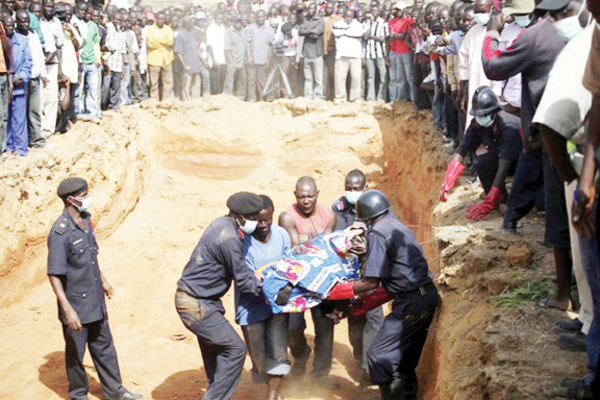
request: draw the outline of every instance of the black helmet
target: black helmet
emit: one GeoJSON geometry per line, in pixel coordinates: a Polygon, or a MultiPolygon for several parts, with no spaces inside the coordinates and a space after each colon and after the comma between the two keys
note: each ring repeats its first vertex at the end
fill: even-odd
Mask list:
{"type": "Polygon", "coordinates": [[[378,216],[384,213],[390,209],[391,205],[389,201],[381,191],[375,189],[364,191],[364,193],[359,197],[356,206],[357,220],[366,221],[378,216]]]}
{"type": "Polygon", "coordinates": [[[479,116],[491,114],[494,111],[501,108],[500,103],[496,95],[489,86],[482,86],[477,88],[473,96],[472,101],[472,106],[470,114],[474,116],[479,116]]]}

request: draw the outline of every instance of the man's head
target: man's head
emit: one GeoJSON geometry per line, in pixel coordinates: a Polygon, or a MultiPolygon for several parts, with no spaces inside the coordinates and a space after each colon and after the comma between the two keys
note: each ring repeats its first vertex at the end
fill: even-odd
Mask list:
{"type": "Polygon", "coordinates": [[[414,0],[414,7],[418,9],[423,10],[424,6],[425,0],[414,0]]]}
{"type": "Polygon", "coordinates": [[[101,25],[103,22],[103,17],[102,12],[101,10],[96,8],[97,9],[93,9],[92,13],[92,17],[93,22],[99,25],[101,25]]]}
{"type": "Polygon", "coordinates": [[[28,35],[29,31],[29,23],[30,21],[28,13],[23,9],[21,9],[16,12],[16,26],[17,32],[24,35],[28,35]]]}
{"type": "Polygon", "coordinates": [[[262,26],[265,24],[266,18],[266,14],[264,10],[258,10],[256,13],[256,23],[258,26],[262,26]]]}
{"type": "Polygon", "coordinates": [[[491,17],[491,12],[493,5],[493,0],[475,0],[473,4],[474,6],[474,20],[476,24],[483,25],[487,25],[491,17]]]}
{"type": "Polygon", "coordinates": [[[227,206],[230,211],[229,216],[234,220],[241,231],[246,234],[252,234],[258,226],[258,221],[259,213],[265,208],[263,198],[255,194],[247,192],[238,192],[229,197],[227,201],[227,206]]]}
{"type": "Polygon", "coordinates": [[[23,0],[16,0],[14,1],[13,10],[16,11],[21,9],[25,9],[27,5],[27,1],[23,0]]]}
{"type": "Polygon", "coordinates": [[[14,33],[15,29],[15,21],[10,15],[3,20],[4,29],[8,37],[12,37],[14,33]]]}
{"type": "Polygon", "coordinates": [[[352,10],[348,9],[346,9],[343,14],[344,21],[348,24],[350,24],[352,21],[354,17],[354,13],[352,10]]]}
{"type": "Polygon", "coordinates": [[[15,0],[4,0],[2,9],[7,11],[11,12],[14,10],[15,4],[15,0]]]}
{"type": "Polygon", "coordinates": [[[42,4],[43,6],[43,11],[44,17],[48,20],[52,19],[54,15],[55,11],[55,5],[54,0],[44,0],[42,4]]]}
{"type": "Polygon", "coordinates": [[[82,2],[78,2],[75,7],[75,10],[74,10],[76,17],[83,20],[88,7],[88,3],[82,2]]]}
{"type": "Polygon", "coordinates": [[[91,204],[91,197],[88,192],[88,184],[84,179],[77,177],[71,177],[63,180],[60,183],[57,190],[57,194],[63,201],[65,208],[72,207],[80,213],[87,212],[91,204]]]}
{"type": "Polygon", "coordinates": [[[447,7],[442,5],[438,8],[437,13],[437,18],[440,22],[444,28],[448,25],[448,22],[450,18],[450,9],[447,7]]]}
{"type": "Polygon", "coordinates": [[[306,216],[312,215],[316,208],[319,192],[317,188],[317,185],[314,179],[308,176],[304,176],[299,179],[296,184],[296,188],[294,193],[296,198],[296,205],[299,212],[306,216]]]}
{"type": "Polygon", "coordinates": [[[381,11],[379,6],[375,5],[370,7],[370,13],[372,16],[373,20],[376,20],[381,15],[381,11]]]}
{"type": "Polygon", "coordinates": [[[398,18],[402,18],[404,15],[404,10],[405,10],[407,6],[404,2],[400,1],[399,1],[395,3],[393,7],[393,15],[397,17],[398,18]]]}
{"type": "Polygon", "coordinates": [[[532,14],[535,8],[535,0],[514,0],[507,6],[502,8],[502,14],[512,17],[515,22],[519,25],[524,28],[531,24],[533,18],[532,14]]]}
{"type": "Polygon", "coordinates": [[[32,2],[29,7],[29,11],[33,14],[40,20],[43,14],[43,8],[40,2],[32,2]]]}
{"type": "Polygon", "coordinates": [[[70,23],[73,16],[74,11],[72,6],[68,4],[64,4],[64,8],[65,22],[70,23]]]}
{"type": "Polygon", "coordinates": [[[331,1],[329,1],[326,3],[325,10],[325,15],[327,16],[331,16],[333,13],[335,9],[335,2],[331,1]]]}
{"type": "Polygon", "coordinates": [[[435,17],[439,8],[442,4],[436,1],[433,1],[425,6],[425,10],[424,8],[425,13],[424,17],[426,22],[429,24],[435,17]]]}
{"type": "Polygon", "coordinates": [[[474,119],[477,124],[482,127],[487,128],[492,126],[498,112],[501,108],[501,105],[496,95],[489,86],[482,86],[477,88],[472,99],[472,108],[470,112],[475,118],[474,119]]]}
{"type": "Polygon", "coordinates": [[[371,189],[364,192],[357,201],[356,206],[356,214],[357,220],[362,221],[370,225],[374,224],[379,218],[385,215],[389,212],[391,205],[385,194],[380,191],[375,189],[371,189]]]}
{"type": "Polygon", "coordinates": [[[166,16],[164,12],[158,12],[156,15],[156,22],[155,20],[156,25],[158,28],[162,28],[165,25],[166,21],[166,16]]]}
{"type": "Polygon", "coordinates": [[[358,199],[362,194],[367,187],[367,183],[365,174],[361,170],[355,169],[348,173],[345,179],[345,196],[347,201],[351,204],[355,204],[358,199]]]}
{"type": "Polygon", "coordinates": [[[311,19],[312,18],[316,15],[317,11],[317,8],[316,3],[312,2],[308,4],[307,9],[307,13],[306,15],[307,19],[311,19]]]}
{"type": "Polygon", "coordinates": [[[273,200],[272,202],[271,198],[265,195],[260,195],[263,201],[264,205],[262,210],[258,214],[258,224],[256,229],[253,234],[253,236],[260,240],[263,240],[267,238],[270,232],[271,227],[273,219],[274,207],[273,200]]]}
{"type": "Polygon", "coordinates": [[[214,15],[214,22],[218,25],[222,25],[223,21],[223,14],[221,11],[217,11],[214,15]]]}
{"type": "Polygon", "coordinates": [[[295,26],[298,22],[298,18],[296,13],[291,13],[288,18],[288,22],[293,26],[291,27],[295,26]]]}
{"type": "Polygon", "coordinates": [[[583,0],[545,0],[537,5],[536,9],[542,11],[548,11],[551,17],[554,21],[554,26],[562,38],[567,42],[574,37],[586,26],[589,19],[589,13],[586,8],[583,0]]]}
{"type": "Polygon", "coordinates": [[[459,27],[463,32],[467,32],[474,24],[474,6],[471,4],[465,4],[464,8],[461,8],[462,12],[462,18],[459,27]]]}

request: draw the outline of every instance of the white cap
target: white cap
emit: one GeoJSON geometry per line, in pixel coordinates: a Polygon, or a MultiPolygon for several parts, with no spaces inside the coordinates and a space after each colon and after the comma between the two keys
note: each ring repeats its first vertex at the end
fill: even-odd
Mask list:
{"type": "Polygon", "coordinates": [[[406,3],[402,1],[399,1],[394,4],[393,8],[396,9],[404,10],[407,6],[407,4],[406,3]]]}

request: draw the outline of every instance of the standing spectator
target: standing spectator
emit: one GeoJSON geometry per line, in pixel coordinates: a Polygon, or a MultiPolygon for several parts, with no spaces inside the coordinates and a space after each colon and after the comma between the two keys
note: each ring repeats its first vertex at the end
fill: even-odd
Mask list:
{"type": "Polygon", "coordinates": [[[132,104],[132,92],[131,87],[132,79],[135,75],[136,71],[136,60],[139,53],[139,46],[136,35],[131,28],[134,21],[127,13],[124,13],[124,19],[121,30],[125,33],[126,41],[126,52],[124,55],[124,63],[123,78],[121,82],[121,104],[128,105],[132,104]]]}
{"type": "Polygon", "coordinates": [[[323,99],[323,44],[324,22],[322,18],[317,13],[317,7],[315,3],[310,3],[307,8],[306,13],[306,18],[299,27],[299,36],[304,37],[302,54],[304,65],[304,76],[305,80],[304,89],[304,96],[310,99],[314,98],[323,99]]]}
{"type": "Polygon", "coordinates": [[[362,64],[362,39],[364,32],[362,24],[354,18],[354,12],[348,8],[343,14],[343,19],[336,22],[333,27],[333,33],[336,39],[335,87],[335,101],[344,101],[347,99],[346,83],[349,73],[350,77],[350,90],[349,101],[355,101],[360,99],[361,90],[362,64]]]}
{"type": "Polygon", "coordinates": [[[324,9],[324,19],[323,50],[323,56],[324,68],[323,75],[324,95],[326,100],[333,100],[335,95],[335,75],[336,53],[336,39],[333,32],[333,27],[336,22],[342,20],[341,16],[335,13],[335,1],[331,0],[328,0],[324,9]]]}
{"type": "MultiPolygon", "coordinates": [[[[61,22],[54,16],[55,12],[54,0],[43,0],[43,13],[40,24],[44,38],[44,50],[46,58],[47,82],[46,86],[42,89],[42,136],[46,138],[54,134],[56,127],[58,107],[58,85],[59,75],[62,80],[61,61],[61,51],[64,41],[63,30],[61,22]]],[[[31,10],[35,15],[38,11],[37,5],[31,10]]]]}
{"type": "Polygon", "coordinates": [[[17,32],[25,36],[28,41],[32,58],[32,63],[31,78],[29,81],[27,95],[29,146],[33,148],[44,148],[49,146],[41,133],[41,94],[42,86],[46,80],[46,70],[43,49],[37,34],[29,30],[26,21],[29,21],[29,12],[26,19],[17,15],[17,32]]]}
{"type": "Polygon", "coordinates": [[[75,106],[79,83],[79,65],[76,52],[78,52],[83,42],[83,40],[75,26],[70,22],[73,15],[73,8],[69,5],[63,5],[65,9],[63,25],[64,44],[62,50],[62,58],[61,67],[63,74],[63,78],[69,80],[70,99],[71,99],[69,109],[64,111],[60,110],[60,117],[57,131],[61,133],[65,133],[68,127],[68,123],[76,120],[75,106]]]}
{"type": "Polygon", "coordinates": [[[413,80],[413,65],[412,54],[407,44],[407,37],[409,32],[413,25],[413,19],[404,13],[407,6],[404,2],[398,1],[393,8],[394,18],[388,22],[390,33],[390,50],[389,54],[390,68],[389,96],[391,101],[416,101],[417,97],[416,87],[413,80]]]}
{"type": "Polygon", "coordinates": [[[132,28],[136,37],[136,39],[139,45],[139,51],[135,66],[135,73],[132,88],[132,92],[133,102],[136,103],[141,101],[147,98],[146,92],[147,80],[147,70],[148,66],[147,61],[147,47],[146,40],[147,28],[145,24],[145,17],[143,13],[136,13],[136,22],[132,28]]]}
{"type": "Polygon", "coordinates": [[[105,55],[106,59],[106,69],[104,72],[104,77],[102,93],[102,101],[104,109],[117,110],[120,102],[120,97],[121,83],[123,71],[123,56],[126,51],[126,38],[125,33],[120,29],[123,22],[123,13],[118,12],[108,17],[112,20],[106,25],[107,33],[105,46],[108,51],[105,55]]]}
{"type": "Polygon", "coordinates": [[[82,3],[78,8],[82,8],[82,18],[85,25],[85,39],[83,45],[79,53],[81,64],[81,75],[80,91],[81,107],[80,109],[81,117],[97,122],[100,117],[100,110],[98,106],[99,93],[100,63],[100,53],[99,49],[100,37],[99,28],[97,24],[91,20],[93,9],[90,4],[82,3]]]}
{"type": "Polygon", "coordinates": [[[224,86],[224,94],[232,95],[234,93],[239,98],[244,100],[246,96],[246,86],[247,82],[246,75],[245,64],[247,49],[247,40],[241,16],[236,16],[231,27],[227,28],[225,38],[225,48],[227,71],[224,86]]]}
{"type": "Polygon", "coordinates": [[[248,44],[248,101],[256,101],[257,98],[262,100],[263,93],[268,75],[272,51],[271,45],[275,34],[273,28],[265,23],[266,19],[266,15],[264,11],[260,10],[256,14],[256,23],[248,27],[246,32],[248,44]]]}
{"type": "Polygon", "coordinates": [[[174,39],[172,28],[165,24],[166,18],[165,13],[159,12],[156,16],[156,22],[148,28],[147,37],[147,42],[148,54],[147,59],[149,72],[150,88],[150,97],[156,100],[162,101],[169,97],[172,89],[172,64],[174,57],[172,48],[174,39]],[[159,96],[159,84],[163,86],[159,96]]]}
{"type": "Polygon", "coordinates": [[[367,92],[366,101],[385,101],[386,96],[387,74],[387,69],[385,59],[387,54],[386,49],[386,41],[390,34],[388,24],[380,15],[380,7],[376,5],[370,8],[371,18],[368,25],[369,27],[366,33],[366,52],[365,57],[367,73],[367,92]],[[378,83],[376,86],[376,75],[378,75],[378,83]]]}
{"type": "MultiPolygon", "coordinates": [[[[12,96],[9,109],[9,116],[7,130],[7,152],[16,154],[20,156],[26,156],[28,152],[27,106],[27,92],[28,82],[31,76],[32,60],[27,38],[19,33],[15,32],[15,20],[11,17],[5,18],[4,25],[7,35],[11,40],[11,48],[12,56],[11,73],[13,76],[13,85],[12,96]]],[[[25,10],[19,10],[18,15],[21,26],[21,30],[28,29],[28,17],[25,10]]]]}
{"type": "Polygon", "coordinates": [[[182,100],[189,100],[199,96],[200,92],[200,67],[199,46],[192,31],[193,27],[193,21],[190,16],[183,19],[182,28],[175,39],[174,50],[183,67],[182,84],[182,100]]]}
{"type": "MultiPolygon", "coordinates": [[[[202,90],[202,96],[210,95],[211,91],[210,82],[210,60],[206,38],[207,20],[204,12],[198,12],[195,17],[196,24],[194,31],[193,31],[199,46],[200,66],[200,70],[202,90]]],[[[245,95],[245,83],[244,85],[244,97],[245,95]]],[[[244,45],[244,54],[245,52],[245,43],[244,45]]]]}
{"type": "Polygon", "coordinates": [[[281,66],[283,72],[288,82],[291,93],[288,93],[286,86],[283,79],[280,79],[279,87],[282,96],[286,98],[292,98],[298,92],[294,91],[297,89],[294,81],[296,77],[297,66],[296,62],[297,58],[298,32],[290,23],[285,23],[277,33],[274,39],[274,47],[278,47],[280,54],[277,55],[276,60],[277,64],[281,66]]]}
{"type": "Polygon", "coordinates": [[[226,72],[225,53],[225,26],[223,23],[223,14],[217,11],[214,15],[214,22],[207,27],[206,32],[206,40],[208,52],[210,58],[211,72],[211,89],[213,94],[219,94],[223,92],[223,86],[226,72]]]}

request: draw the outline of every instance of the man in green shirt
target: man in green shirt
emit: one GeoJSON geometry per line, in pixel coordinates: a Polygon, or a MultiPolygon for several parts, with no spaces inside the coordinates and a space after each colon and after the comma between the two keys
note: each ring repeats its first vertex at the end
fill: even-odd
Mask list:
{"type": "Polygon", "coordinates": [[[91,3],[79,3],[76,8],[79,17],[85,25],[82,30],[80,27],[80,32],[84,38],[84,43],[80,50],[81,76],[80,94],[79,95],[81,105],[79,109],[80,113],[80,118],[97,122],[100,117],[100,111],[98,105],[99,90],[100,42],[100,37],[98,25],[91,20],[93,9],[91,3]]]}

